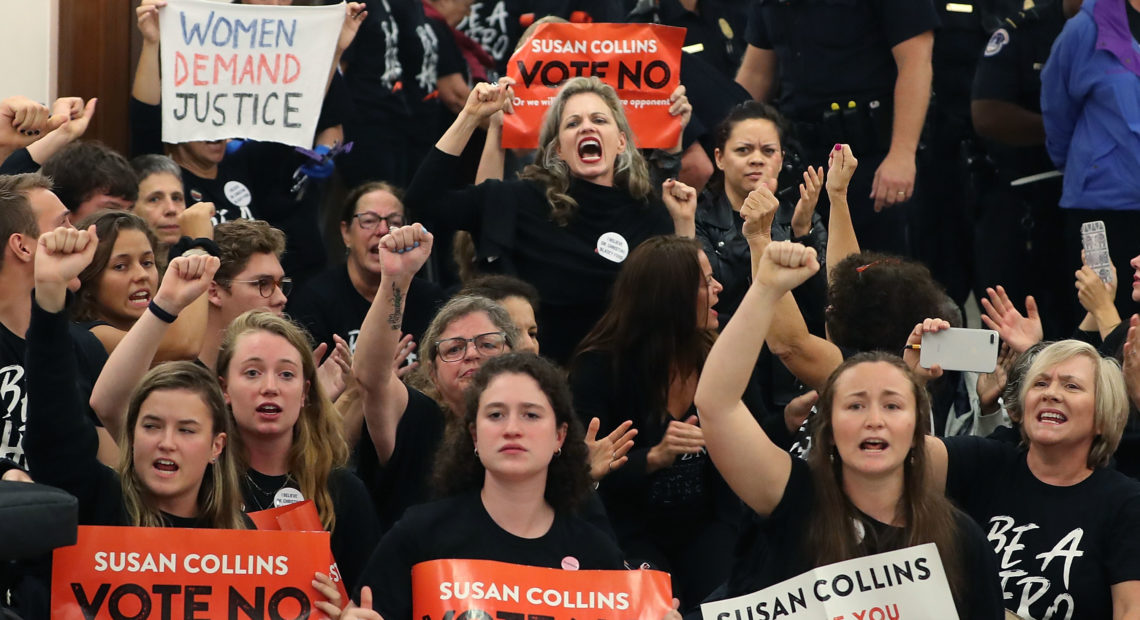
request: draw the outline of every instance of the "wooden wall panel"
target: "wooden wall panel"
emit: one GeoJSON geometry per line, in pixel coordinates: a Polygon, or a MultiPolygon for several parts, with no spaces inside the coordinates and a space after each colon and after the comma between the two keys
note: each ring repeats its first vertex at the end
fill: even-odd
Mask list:
{"type": "Polygon", "coordinates": [[[98,139],[127,155],[129,132],[127,112],[130,84],[138,46],[138,35],[133,11],[139,0],[60,0],[58,94],[64,96],[99,97],[99,103],[95,118],[85,135],[86,139],[98,139]]]}

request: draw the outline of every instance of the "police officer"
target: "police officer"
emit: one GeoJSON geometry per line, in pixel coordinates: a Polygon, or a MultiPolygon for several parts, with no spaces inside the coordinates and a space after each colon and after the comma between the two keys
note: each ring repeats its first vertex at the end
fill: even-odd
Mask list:
{"type": "MultiPolygon", "coordinates": [[[[973,85],[971,108],[974,128],[985,140],[984,146],[993,167],[979,171],[979,215],[975,230],[974,252],[976,260],[975,295],[982,298],[985,288],[1001,283],[1019,304],[1029,293],[1035,296],[1044,325],[1046,338],[1066,338],[1077,323],[1071,274],[1063,250],[1063,219],[1059,206],[1062,185],[1059,177],[1031,180],[1036,176],[1056,170],[1044,147],[1045,132],[1040,109],[1041,70],[1066,19],[1061,0],[1043,0],[1005,18],[990,36],[978,65],[973,85]]],[[[1069,0],[1063,4],[1072,4],[1072,14],[1080,1],[1069,0]]]]}
{"type": "Polygon", "coordinates": [[[686,28],[683,51],[699,57],[727,77],[731,78],[735,75],[745,48],[744,32],[747,21],[747,4],[739,1],[712,0],[638,0],[627,15],[625,21],[633,23],[653,23],[686,28]]]}
{"type": "Polygon", "coordinates": [[[809,164],[826,161],[827,151],[837,142],[850,142],[861,162],[848,191],[853,221],[862,247],[901,254],[910,254],[906,214],[897,205],[909,202],[914,194],[917,151],[931,91],[933,32],[939,22],[931,0],[757,0],[752,6],[746,36],[748,44],[737,79],[756,99],[765,101],[774,96],[779,75],[780,110],[791,119],[809,164]]]}
{"type": "Polygon", "coordinates": [[[976,197],[968,188],[966,167],[968,162],[975,159],[979,141],[973,130],[970,113],[971,89],[977,63],[990,32],[995,29],[1000,19],[1020,9],[1022,0],[933,0],[941,24],[933,48],[933,92],[918,161],[918,175],[922,180],[918,189],[918,205],[910,209],[912,238],[916,257],[924,262],[958,305],[963,305],[971,290],[973,267],[972,252],[962,250],[971,246],[976,197]]]}

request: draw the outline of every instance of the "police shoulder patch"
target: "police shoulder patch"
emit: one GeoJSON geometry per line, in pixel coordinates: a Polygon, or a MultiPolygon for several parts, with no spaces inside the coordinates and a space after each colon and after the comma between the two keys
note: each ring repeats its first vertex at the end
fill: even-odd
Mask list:
{"type": "Polygon", "coordinates": [[[984,57],[990,57],[998,54],[1005,45],[1008,44],[1010,39],[1008,31],[1004,28],[998,28],[993,34],[987,42],[984,53],[984,57]]]}

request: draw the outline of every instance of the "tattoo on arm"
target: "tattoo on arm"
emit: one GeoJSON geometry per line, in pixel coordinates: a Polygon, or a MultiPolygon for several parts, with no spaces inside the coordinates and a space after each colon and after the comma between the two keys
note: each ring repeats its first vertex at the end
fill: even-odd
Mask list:
{"type": "Polygon", "coordinates": [[[392,287],[392,297],[393,311],[388,315],[387,320],[389,326],[391,330],[397,331],[401,329],[402,319],[402,309],[403,293],[395,283],[392,287]]]}

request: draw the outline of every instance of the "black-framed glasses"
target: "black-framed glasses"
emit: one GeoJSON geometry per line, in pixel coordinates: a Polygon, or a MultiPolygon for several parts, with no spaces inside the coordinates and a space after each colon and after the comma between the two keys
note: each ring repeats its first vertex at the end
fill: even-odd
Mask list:
{"type": "Polygon", "coordinates": [[[357,220],[361,229],[366,230],[373,230],[382,221],[386,222],[389,228],[402,226],[404,223],[404,219],[402,215],[397,213],[393,213],[383,216],[371,211],[354,214],[353,218],[357,220]]]}
{"type": "Polygon", "coordinates": [[[504,350],[506,342],[506,333],[499,331],[480,334],[472,338],[455,337],[436,341],[437,353],[441,360],[447,362],[456,362],[462,360],[466,353],[468,343],[473,343],[476,351],[481,357],[489,357],[501,354],[504,350]]]}
{"type": "Polygon", "coordinates": [[[277,279],[268,276],[264,276],[254,280],[233,280],[230,282],[252,284],[257,286],[260,295],[264,298],[268,298],[272,297],[276,289],[280,288],[283,295],[288,296],[292,290],[293,286],[293,281],[291,277],[284,277],[277,279]]]}

